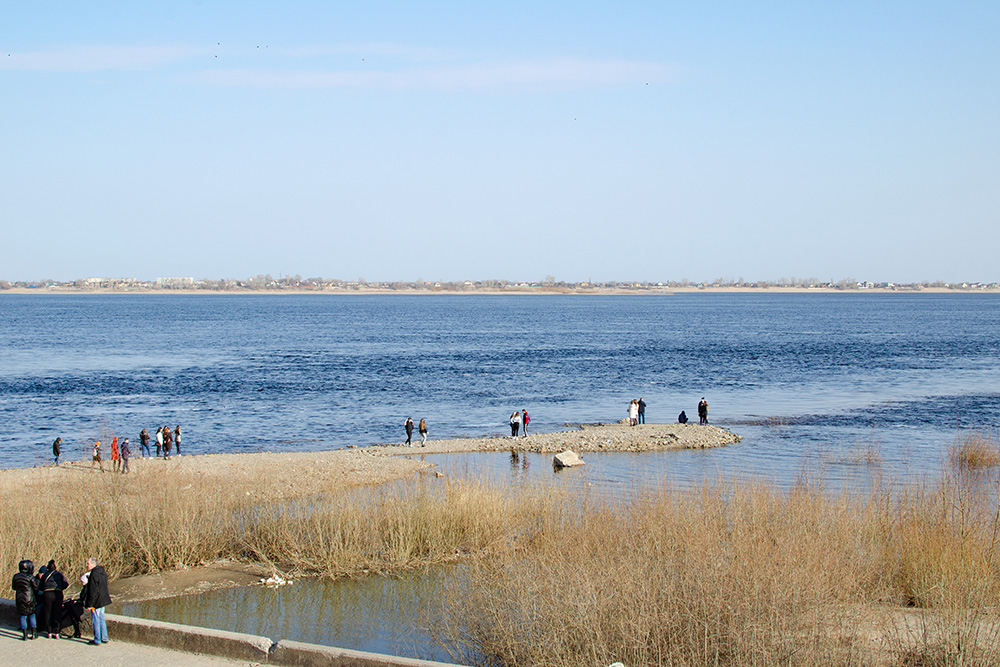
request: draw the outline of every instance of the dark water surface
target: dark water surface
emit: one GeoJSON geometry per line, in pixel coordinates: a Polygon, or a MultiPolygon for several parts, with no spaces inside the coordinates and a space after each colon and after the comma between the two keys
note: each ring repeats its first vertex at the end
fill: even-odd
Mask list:
{"type": "MultiPolygon", "coordinates": [[[[996,431],[1000,401],[1000,296],[989,294],[685,294],[668,296],[450,296],[0,295],[0,467],[28,466],[48,461],[51,441],[60,434],[72,458],[83,458],[87,443],[103,431],[136,437],[141,427],[182,424],[185,453],[314,450],[401,440],[404,418],[427,418],[432,438],[502,434],[512,410],[528,408],[534,430],[560,430],[567,423],[619,420],[631,398],[645,397],[650,422],[672,422],[682,408],[691,416],[701,395],[709,401],[711,421],[745,437],[734,447],[700,451],[587,454],[587,466],[554,476],[549,457],[530,455],[514,463],[503,453],[429,456],[448,474],[510,482],[542,479],[613,493],[647,484],[682,484],[696,480],[758,475],[788,484],[807,466],[820,466],[825,479],[839,484],[877,471],[909,476],[938,473],[947,447],[966,428],[996,431]]],[[[126,614],[366,650],[448,659],[427,640],[421,614],[449,581],[446,570],[400,577],[337,582],[303,581],[281,589],[249,588],[122,606],[126,614]]]]}

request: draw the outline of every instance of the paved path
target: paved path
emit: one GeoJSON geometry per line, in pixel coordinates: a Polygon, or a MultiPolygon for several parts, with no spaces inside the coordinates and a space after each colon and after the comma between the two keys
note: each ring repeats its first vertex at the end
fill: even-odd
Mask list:
{"type": "Polygon", "coordinates": [[[208,667],[230,667],[256,665],[261,663],[184,653],[165,649],[113,640],[100,646],[91,646],[86,643],[89,638],[51,640],[41,637],[34,640],[22,641],[20,630],[14,630],[4,626],[0,631],[0,663],[28,667],[50,667],[54,665],[71,665],[75,667],[172,667],[177,666],[208,667]]]}

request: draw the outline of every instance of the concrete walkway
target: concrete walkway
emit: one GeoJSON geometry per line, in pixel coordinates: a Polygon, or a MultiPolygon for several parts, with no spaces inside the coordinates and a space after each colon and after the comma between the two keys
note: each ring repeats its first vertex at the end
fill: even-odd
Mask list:
{"type": "Polygon", "coordinates": [[[49,667],[53,665],[71,665],[75,667],[170,667],[177,666],[208,667],[229,667],[257,665],[261,663],[173,651],[168,649],[114,640],[100,646],[91,646],[86,643],[89,638],[51,640],[41,637],[34,640],[22,641],[20,631],[0,627],[0,663],[28,667],[49,667]]]}
{"type": "Polygon", "coordinates": [[[95,647],[88,644],[89,637],[84,622],[84,638],[76,640],[39,638],[23,642],[13,601],[0,597],[0,664],[6,664],[48,667],[53,664],[94,667],[190,665],[201,666],[236,666],[279,665],[285,667],[460,667],[445,663],[310,644],[287,640],[273,641],[269,638],[110,614],[106,614],[110,643],[95,647]]]}

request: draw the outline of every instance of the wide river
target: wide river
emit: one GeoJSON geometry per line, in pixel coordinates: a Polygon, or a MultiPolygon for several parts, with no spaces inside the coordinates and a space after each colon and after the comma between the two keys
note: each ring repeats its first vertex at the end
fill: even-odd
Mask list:
{"type": "Polygon", "coordinates": [[[710,405],[710,420],[745,437],[741,445],[711,455],[710,469],[752,471],[782,478],[799,472],[803,454],[839,459],[873,442],[887,466],[934,468],[960,428],[994,429],[1000,408],[1000,294],[700,294],[652,296],[131,295],[0,295],[0,467],[24,467],[49,461],[52,440],[61,435],[70,458],[84,458],[89,442],[102,434],[129,435],[135,449],[139,429],[182,425],[184,453],[317,450],[402,440],[405,417],[427,418],[432,438],[502,434],[513,409],[528,409],[534,430],[559,430],[567,423],[618,421],[632,398],[644,397],[649,422],[671,422],[683,408],[692,417],[702,395],[710,405]]]}
{"type": "MultiPolygon", "coordinates": [[[[405,417],[427,418],[432,438],[505,433],[510,412],[527,408],[535,431],[564,429],[567,423],[618,421],[632,398],[644,397],[649,422],[672,422],[683,408],[693,418],[702,395],[710,405],[710,420],[743,436],[742,443],[717,450],[586,455],[588,465],[562,478],[612,493],[644,482],[673,484],[729,476],[763,476],[785,485],[809,468],[834,485],[865,476],[872,467],[897,477],[936,475],[950,445],[969,428],[995,434],[1000,404],[1000,294],[701,294],[661,296],[586,296],[0,295],[0,467],[32,466],[49,462],[52,439],[61,435],[70,458],[83,459],[93,438],[114,433],[135,439],[140,429],[182,425],[184,453],[317,450],[402,440],[405,417]]],[[[123,606],[115,612],[367,650],[448,659],[427,637],[420,617],[449,579],[447,570],[357,581],[303,581],[282,589],[250,588],[123,606]]],[[[502,453],[431,456],[447,473],[510,480],[553,477],[548,458],[533,454],[514,466],[502,453]]]]}

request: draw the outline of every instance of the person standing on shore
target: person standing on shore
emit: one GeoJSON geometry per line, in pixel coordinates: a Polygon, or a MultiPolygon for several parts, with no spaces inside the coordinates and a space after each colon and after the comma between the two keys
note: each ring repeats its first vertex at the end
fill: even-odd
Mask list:
{"type": "Polygon", "coordinates": [[[96,440],[92,452],[92,461],[90,470],[93,471],[94,463],[98,463],[100,467],[101,472],[104,472],[102,459],[101,456],[101,442],[98,440],[96,440]]]}
{"type": "Polygon", "coordinates": [[[638,413],[638,423],[645,424],[645,412],[646,404],[641,396],[637,403],[638,413]]]}
{"type": "Polygon", "coordinates": [[[86,562],[86,567],[89,572],[86,598],[84,602],[85,608],[90,611],[94,635],[94,639],[89,644],[98,646],[109,641],[105,617],[105,609],[112,601],[108,589],[108,580],[106,570],[100,565],[95,557],[89,557],[86,562]]]}
{"type": "Polygon", "coordinates": [[[123,441],[120,452],[121,460],[121,473],[124,474],[129,472],[129,460],[131,453],[129,442],[127,436],[123,441]]]}
{"type": "Polygon", "coordinates": [[[523,437],[527,438],[528,434],[528,427],[530,420],[527,410],[521,410],[522,418],[522,425],[523,437]]]}
{"type": "Polygon", "coordinates": [[[54,458],[54,465],[57,466],[59,465],[59,460],[61,453],[61,444],[62,442],[61,437],[57,437],[52,446],[52,451],[54,458]]]}
{"type": "Polygon", "coordinates": [[[629,418],[630,426],[636,426],[638,419],[638,402],[633,398],[629,405],[628,410],[628,414],[629,418]]]}
{"type": "Polygon", "coordinates": [[[157,429],[155,438],[156,448],[157,451],[156,456],[157,458],[161,457],[162,448],[164,440],[163,439],[162,427],[157,429]]]}
{"type": "Polygon", "coordinates": [[[150,439],[147,431],[144,427],[140,433],[140,457],[150,457],[150,452],[149,441],[150,439]]]}
{"type": "Polygon", "coordinates": [[[37,580],[33,577],[34,565],[32,561],[26,559],[19,562],[18,571],[12,578],[12,589],[15,593],[16,610],[20,618],[20,627],[22,631],[22,641],[29,640],[29,627],[30,629],[30,639],[35,639],[37,634],[36,623],[37,595],[37,580]]]}
{"type": "Polygon", "coordinates": [[[181,431],[179,425],[177,425],[174,431],[174,443],[176,450],[177,456],[181,456],[181,431]]]}
{"type": "Polygon", "coordinates": [[[412,434],[414,429],[414,425],[411,417],[407,417],[404,423],[404,427],[406,434],[407,438],[405,444],[407,446],[412,447],[412,434]]]}
{"type": "Polygon", "coordinates": [[[708,404],[703,396],[698,404],[697,408],[699,419],[699,424],[703,425],[708,424],[708,404]]]}
{"type": "Polygon", "coordinates": [[[173,442],[172,443],[173,437],[172,432],[167,425],[162,427],[164,459],[168,459],[170,458],[173,442]]]}
{"type": "Polygon", "coordinates": [[[50,560],[46,566],[44,574],[40,573],[39,580],[39,588],[43,597],[44,607],[40,625],[43,631],[49,639],[58,638],[61,628],[61,622],[63,607],[63,591],[68,587],[68,583],[62,573],[58,571],[54,560],[50,560]]]}
{"type": "Polygon", "coordinates": [[[427,425],[424,418],[421,418],[418,425],[418,431],[421,437],[422,445],[424,447],[426,442],[428,431],[427,425]]]}
{"type": "Polygon", "coordinates": [[[521,416],[518,411],[514,411],[510,417],[511,437],[517,438],[521,423],[521,416]]]}
{"type": "Polygon", "coordinates": [[[120,456],[118,443],[117,436],[114,436],[112,440],[111,447],[111,456],[112,460],[113,472],[120,472],[120,456]]]}

